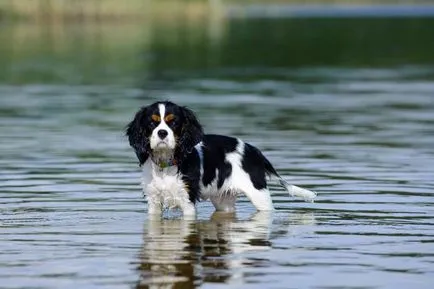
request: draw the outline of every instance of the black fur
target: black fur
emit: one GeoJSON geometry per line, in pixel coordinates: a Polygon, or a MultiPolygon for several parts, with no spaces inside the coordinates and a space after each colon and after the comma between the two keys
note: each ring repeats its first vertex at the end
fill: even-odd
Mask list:
{"type": "Polygon", "coordinates": [[[181,113],[182,117],[181,121],[182,123],[181,130],[179,134],[179,144],[175,150],[175,158],[178,164],[181,164],[189,153],[191,153],[195,145],[201,141],[204,135],[203,129],[197,119],[195,115],[191,110],[186,107],[181,107],[181,113]]]}
{"type": "Polygon", "coordinates": [[[140,165],[144,164],[148,158],[151,150],[149,143],[149,136],[151,132],[146,118],[149,114],[150,107],[142,107],[136,114],[133,120],[127,125],[126,134],[128,137],[130,146],[134,149],[140,165]]]}
{"type": "Polygon", "coordinates": [[[194,149],[179,166],[179,170],[182,175],[182,180],[186,185],[188,190],[189,196],[190,201],[194,203],[200,200],[200,159],[198,154],[194,149]]]}
{"type": "Polygon", "coordinates": [[[238,143],[236,139],[231,137],[216,135],[205,135],[203,141],[203,167],[204,172],[202,180],[204,186],[208,186],[216,177],[216,170],[218,170],[219,176],[217,184],[218,188],[221,188],[226,178],[229,177],[232,171],[232,165],[225,161],[225,155],[236,150],[237,143],[238,143]]]}
{"type": "Polygon", "coordinates": [[[267,172],[266,166],[267,168],[271,166],[271,170],[275,171],[274,169],[269,162],[256,147],[246,143],[245,145],[244,156],[242,160],[242,166],[244,170],[248,173],[253,184],[256,189],[261,189],[266,188],[267,184],[266,183],[266,177],[265,173],[267,172]]]}

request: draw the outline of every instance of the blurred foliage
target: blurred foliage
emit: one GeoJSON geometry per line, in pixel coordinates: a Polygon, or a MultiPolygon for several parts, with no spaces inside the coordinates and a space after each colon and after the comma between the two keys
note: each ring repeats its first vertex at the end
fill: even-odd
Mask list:
{"type": "MultiPolygon", "coordinates": [[[[35,24],[27,21],[12,21],[0,25],[0,83],[39,83],[43,82],[60,83],[142,83],[147,79],[181,77],[185,73],[195,73],[203,76],[224,69],[269,69],[315,67],[383,67],[413,65],[432,65],[434,61],[434,39],[433,35],[434,19],[429,17],[383,18],[282,18],[274,19],[225,17],[221,9],[209,9],[207,13],[194,11],[201,11],[196,4],[207,5],[212,1],[163,1],[162,6],[150,6],[156,13],[147,12],[149,16],[139,21],[79,21],[35,24]],[[191,3],[182,9],[174,9],[164,13],[164,5],[181,7],[179,3],[191,3]]],[[[103,2],[115,5],[115,1],[107,0],[103,2]]],[[[127,1],[139,4],[147,1],[127,1]]],[[[99,1],[88,1],[89,6],[99,1]]],[[[5,2],[18,3],[14,0],[5,2]]]]}
{"type": "Polygon", "coordinates": [[[208,6],[207,1],[194,0],[190,1],[162,0],[164,1],[140,0],[129,0],[125,1],[113,0],[0,0],[0,10],[4,19],[21,20],[41,22],[90,21],[117,21],[128,22],[145,20],[149,17],[160,15],[162,16],[182,11],[192,17],[196,17],[202,15],[207,12],[208,6]]]}
{"type": "Polygon", "coordinates": [[[0,0],[0,19],[17,19],[41,22],[89,21],[137,21],[157,16],[164,17],[173,13],[177,14],[181,11],[191,17],[206,16],[210,8],[215,9],[219,7],[234,5],[265,4],[341,4],[349,5],[368,4],[414,4],[433,3],[429,0],[266,0],[268,1],[260,0],[129,0],[125,1],[113,0],[0,0]]]}

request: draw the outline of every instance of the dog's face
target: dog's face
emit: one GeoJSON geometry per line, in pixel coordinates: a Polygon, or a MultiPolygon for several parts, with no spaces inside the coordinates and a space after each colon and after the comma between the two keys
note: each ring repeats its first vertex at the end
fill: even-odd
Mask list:
{"type": "Polygon", "coordinates": [[[184,155],[192,150],[195,145],[200,142],[203,136],[203,130],[193,112],[188,108],[179,106],[171,102],[166,101],[164,102],[157,102],[146,107],[142,107],[136,114],[132,122],[128,124],[126,133],[129,138],[130,145],[134,148],[140,164],[143,164],[150,154],[163,153],[174,156],[177,161],[181,162],[184,155]]]}
{"type": "Polygon", "coordinates": [[[180,112],[181,109],[176,105],[159,103],[160,104],[155,104],[150,107],[150,119],[148,119],[149,123],[148,125],[150,133],[149,137],[150,141],[150,146],[151,150],[156,151],[162,150],[163,151],[172,151],[175,149],[176,141],[181,132],[182,127],[179,122],[183,115],[180,112]]]}

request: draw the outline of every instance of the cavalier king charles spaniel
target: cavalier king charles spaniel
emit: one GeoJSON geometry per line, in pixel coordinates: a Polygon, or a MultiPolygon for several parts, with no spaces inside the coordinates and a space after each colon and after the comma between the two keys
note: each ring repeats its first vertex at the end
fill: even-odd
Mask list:
{"type": "Polygon", "coordinates": [[[237,195],[244,194],[259,211],[270,211],[274,209],[266,181],[266,175],[276,176],[283,187],[287,189],[290,195],[302,197],[307,201],[313,201],[316,193],[287,183],[276,171],[266,157],[255,147],[237,138],[221,135],[205,134],[201,125],[193,112],[186,107],[177,105],[168,101],[154,103],[139,110],[132,121],[127,125],[126,134],[143,170],[142,186],[148,205],[148,214],[160,214],[164,208],[180,208],[185,216],[195,216],[195,202],[202,200],[210,200],[217,211],[234,211],[237,195]]]}

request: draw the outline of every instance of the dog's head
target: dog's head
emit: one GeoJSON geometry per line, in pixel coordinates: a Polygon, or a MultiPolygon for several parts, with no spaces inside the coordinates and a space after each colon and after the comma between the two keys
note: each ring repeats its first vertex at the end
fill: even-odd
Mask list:
{"type": "Polygon", "coordinates": [[[181,163],[184,156],[192,150],[194,146],[202,140],[203,134],[202,127],[194,114],[191,110],[185,107],[177,105],[171,102],[166,101],[162,102],[157,102],[142,108],[137,112],[133,120],[128,124],[126,132],[130,144],[134,149],[141,165],[145,162],[150,155],[157,154],[161,154],[172,155],[178,163],[181,163]]]}

